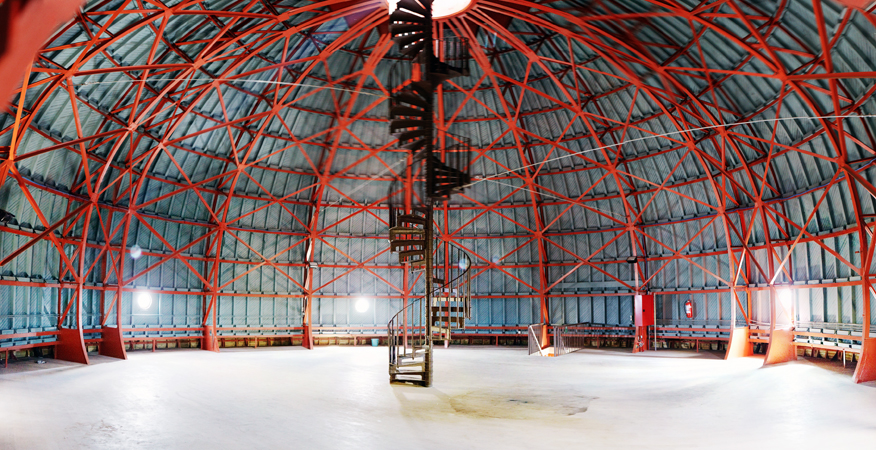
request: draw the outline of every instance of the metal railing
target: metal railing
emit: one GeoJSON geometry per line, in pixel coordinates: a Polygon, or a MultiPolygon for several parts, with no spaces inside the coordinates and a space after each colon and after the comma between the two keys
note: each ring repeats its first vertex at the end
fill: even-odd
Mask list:
{"type": "MultiPolygon", "coordinates": [[[[690,327],[690,326],[711,328],[730,329],[732,321],[723,319],[718,320],[690,319],[685,318],[681,319],[656,319],[655,324],[659,329],[665,326],[686,327],[690,327]]],[[[744,327],[747,325],[744,319],[736,320],[736,327],[744,327]]]]}
{"type": "Polygon", "coordinates": [[[528,354],[532,355],[536,353],[542,354],[543,343],[541,342],[541,338],[543,330],[546,325],[542,324],[533,324],[528,327],[528,354]]]}
{"type": "Polygon", "coordinates": [[[471,183],[471,179],[469,175],[469,168],[471,160],[471,139],[449,133],[445,133],[444,138],[443,162],[441,157],[436,150],[434,154],[437,161],[442,162],[445,166],[458,171],[454,176],[448,177],[446,176],[440,179],[434,178],[428,181],[429,184],[427,188],[430,193],[436,192],[436,182],[447,183],[455,186],[464,187],[471,183]]]}
{"type": "Polygon", "coordinates": [[[437,73],[442,73],[444,68],[437,63],[443,63],[449,68],[465,76],[469,75],[469,65],[471,57],[469,47],[469,42],[467,38],[447,37],[446,38],[434,40],[434,51],[436,56],[435,61],[436,63],[430,72],[437,73]]]}
{"type": "Polygon", "coordinates": [[[554,355],[559,356],[577,351],[586,347],[588,339],[605,337],[626,338],[634,338],[634,331],[630,326],[614,324],[601,324],[589,323],[583,323],[554,326],[554,355]]]}
{"type": "MultiPolygon", "coordinates": [[[[388,342],[391,366],[397,365],[402,357],[416,357],[419,350],[431,351],[433,336],[428,321],[432,320],[431,308],[425,296],[412,301],[388,322],[388,342]]],[[[433,255],[433,277],[446,281],[433,287],[431,298],[457,298],[456,302],[463,305],[465,319],[471,319],[471,258],[464,250],[448,243],[444,251],[436,251],[437,255],[433,255]]]]}
{"type": "Polygon", "coordinates": [[[795,325],[797,329],[804,328],[813,329],[811,328],[855,332],[863,332],[863,324],[820,322],[797,321],[795,325]]]}
{"type": "MultiPolygon", "coordinates": [[[[471,269],[472,262],[470,257],[466,251],[452,244],[441,244],[439,239],[435,239],[435,247],[445,247],[443,252],[438,251],[433,264],[433,279],[446,280],[441,284],[437,285],[433,290],[433,298],[451,298],[462,299],[455,302],[463,304],[466,319],[471,319],[471,269]]],[[[450,307],[449,301],[445,301],[449,304],[444,306],[450,307]]]]}
{"type": "Polygon", "coordinates": [[[559,356],[564,355],[581,349],[586,346],[586,339],[590,338],[591,334],[581,335],[580,331],[589,331],[593,324],[587,323],[571,325],[559,325],[554,327],[554,355],[559,356]]]}
{"type": "Polygon", "coordinates": [[[391,367],[399,364],[400,359],[406,357],[415,357],[419,350],[430,350],[432,341],[428,331],[426,315],[427,308],[425,296],[412,301],[394,316],[388,323],[388,334],[389,362],[391,367]]]}

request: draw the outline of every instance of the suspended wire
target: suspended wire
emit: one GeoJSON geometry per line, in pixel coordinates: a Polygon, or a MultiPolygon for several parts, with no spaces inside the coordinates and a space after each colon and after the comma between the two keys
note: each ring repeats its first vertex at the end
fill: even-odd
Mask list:
{"type": "MultiPolygon", "coordinates": [[[[375,181],[380,180],[382,176],[390,172],[394,168],[403,163],[407,162],[407,159],[402,159],[389,166],[384,170],[378,174],[374,175],[367,181],[361,184],[357,187],[345,195],[349,197],[375,181]]],[[[338,204],[342,201],[343,196],[342,194],[341,198],[334,202],[325,206],[326,208],[334,206],[338,204]]]]}
{"type": "MultiPolygon", "coordinates": [[[[843,118],[876,118],[876,114],[858,115],[842,115],[803,116],[769,119],[761,119],[729,124],[715,125],[694,128],[684,129],[657,135],[631,139],[615,144],[611,144],[561,156],[539,162],[478,179],[465,187],[470,187],[481,182],[486,181],[547,197],[553,198],[563,201],[569,201],[569,199],[549,193],[536,191],[524,187],[498,181],[495,178],[549,162],[626,144],[652,138],[666,137],[677,134],[706,130],[723,127],[733,127],[751,124],[803,119],[813,120],[843,118]]],[[[371,177],[371,179],[361,184],[355,189],[347,194],[349,196],[378,180],[398,165],[407,161],[403,159],[390,166],[380,173],[371,177]]],[[[625,219],[625,215],[588,205],[589,208],[620,218],[625,219]]],[[[331,207],[339,204],[341,199],[326,206],[331,207]]]]}
{"type": "MultiPolygon", "coordinates": [[[[498,184],[514,188],[516,190],[520,190],[533,193],[540,196],[549,197],[557,199],[564,201],[569,201],[569,199],[552,194],[548,193],[540,192],[526,188],[521,186],[519,187],[512,184],[502,182],[491,179],[483,181],[489,181],[498,184]]],[[[618,214],[611,211],[608,211],[589,205],[587,207],[604,213],[609,214],[622,219],[626,218],[624,215],[618,214]]]]}
{"type": "MultiPolygon", "coordinates": [[[[857,117],[858,118],[876,118],[876,114],[856,115],[849,114],[845,115],[800,116],[781,118],[752,120],[748,121],[729,124],[715,125],[679,130],[662,134],[626,140],[622,142],[576,152],[549,159],[485,177],[479,179],[471,183],[465,187],[470,187],[481,182],[486,181],[537,194],[541,196],[554,198],[564,201],[570,201],[566,198],[544,192],[540,192],[511,184],[497,181],[496,178],[532,167],[542,165],[546,163],[617,146],[618,147],[628,143],[654,138],[667,137],[676,134],[706,130],[723,127],[731,127],[768,122],[776,122],[788,120],[806,119],[813,120],[857,117]]],[[[588,204],[589,208],[624,219],[627,218],[623,215],[611,211],[607,211],[588,204]]]]}
{"type": "MultiPolygon", "coordinates": [[[[319,88],[373,96],[383,98],[388,98],[388,95],[365,92],[360,90],[338,87],[331,85],[322,85],[279,81],[238,78],[211,78],[207,79],[173,78],[148,78],[147,81],[202,81],[206,82],[219,81],[227,83],[232,82],[267,84],[272,84],[284,86],[291,86],[319,88]]],[[[74,86],[83,86],[105,84],[119,84],[137,82],[141,80],[116,80],[114,81],[92,81],[80,83],[73,83],[74,86]]]]}
{"type": "MultiPolygon", "coordinates": [[[[747,121],[690,128],[625,140],[620,142],[566,154],[535,163],[498,173],[475,180],[465,187],[470,187],[482,182],[487,181],[510,187],[543,196],[568,201],[566,198],[544,192],[540,192],[506,183],[498,182],[495,178],[514,173],[533,167],[560,160],[649,139],[661,138],[693,132],[710,130],[723,127],[736,127],[746,125],[764,123],[775,123],[785,121],[854,118],[876,118],[876,114],[857,115],[848,114],[844,115],[798,116],[789,117],[751,120],[747,121]]],[[[328,85],[320,85],[269,80],[247,79],[213,78],[208,81],[235,82],[320,88],[385,98],[389,96],[328,85]]],[[[403,159],[391,165],[365,182],[361,184],[347,194],[349,196],[359,191],[374,182],[379,180],[394,168],[407,160],[403,159]]],[[[79,86],[106,84],[132,83],[139,80],[117,80],[115,81],[93,81],[73,84],[79,86]]],[[[207,81],[202,79],[196,79],[190,78],[150,78],[151,81],[207,81]]],[[[622,218],[626,216],[589,206],[598,211],[622,218]]],[[[338,204],[343,200],[339,199],[325,207],[331,207],[338,204]]]]}
{"type": "Polygon", "coordinates": [[[844,118],[876,118],[876,114],[856,115],[849,114],[845,115],[803,116],[753,120],[728,124],[711,125],[707,126],[679,130],[666,133],[630,139],[624,141],[619,143],[611,144],[567,154],[535,163],[523,166],[481,178],[473,182],[469,186],[485,181],[490,181],[494,178],[513,173],[529,168],[542,165],[551,162],[580,155],[644,140],[665,137],[689,132],[693,132],[707,130],[724,127],[734,127],[751,124],[807,119],[812,120],[844,118]]]}

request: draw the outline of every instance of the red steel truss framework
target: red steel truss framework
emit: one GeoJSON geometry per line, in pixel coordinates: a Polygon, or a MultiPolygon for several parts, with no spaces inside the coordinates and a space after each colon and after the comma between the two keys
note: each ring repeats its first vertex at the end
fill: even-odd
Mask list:
{"type": "MultiPolygon", "coordinates": [[[[860,284],[866,292],[873,290],[869,268],[874,254],[873,223],[862,211],[862,196],[876,196],[876,188],[860,173],[874,157],[850,162],[846,146],[853,143],[874,156],[875,137],[852,135],[844,118],[823,118],[802,143],[827,136],[832,154],[819,154],[758,136],[744,121],[773,109],[781,112],[784,99],[792,93],[805,102],[813,116],[855,115],[876,90],[876,86],[854,99],[842,85],[845,78],[876,78],[876,72],[835,72],[830,50],[854,14],[862,14],[876,28],[873,10],[845,9],[838,29],[829,34],[822,19],[822,0],[812,1],[821,47],[807,50],[783,48],[769,42],[770,33],[785,26],[778,18],[789,3],[782,0],[773,14],[758,14],[756,5],[738,0],[704,1],[692,9],[673,2],[650,1],[651,11],[607,14],[607,10],[624,11],[622,4],[598,0],[575,10],[561,9],[558,2],[478,0],[464,14],[442,21],[444,29],[475,42],[478,30],[490,30],[498,41],[527,57],[526,77],[509,77],[496,46],[474,45],[471,52],[482,73],[471,88],[450,82],[443,87],[465,93],[465,101],[455,111],[447,109],[438,95],[438,130],[448,130],[468,103],[477,103],[492,116],[464,121],[501,121],[506,131],[490,145],[475,149],[475,160],[483,158],[509,171],[491,181],[516,184],[513,193],[526,192],[535,223],[520,223],[507,214],[511,194],[489,205],[466,195],[473,208],[444,204],[445,218],[455,210],[476,209],[476,217],[455,230],[442,223],[443,239],[469,250],[476,258],[475,277],[499,270],[532,291],[527,295],[492,295],[476,292],[475,298],[539,297],[543,322],[548,322],[548,299],[567,295],[550,292],[557,284],[583,266],[593,267],[634,293],[647,286],[668,263],[683,260],[719,280],[721,288],[707,292],[730,292],[742,311],[750,311],[750,289],[775,289],[773,282],[793,279],[788,256],[799,243],[816,243],[862,278],[858,281],[806,285],[805,288],[860,284]],[[772,160],[791,151],[835,164],[836,174],[820,191],[819,206],[833,186],[846,183],[855,214],[856,226],[833,234],[858,234],[860,264],[854,264],[818,237],[806,231],[818,207],[799,224],[787,216],[779,187],[771,183],[772,160]],[[518,266],[538,269],[538,284],[529,284],[486,255],[478,255],[459,235],[479,217],[492,214],[518,225],[526,242],[500,259],[536,242],[539,263],[518,266]],[[703,226],[682,246],[660,240],[641,219],[659,191],[681,197],[710,209],[710,220],[684,219],[703,226]],[[599,148],[596,153],[575,153],[563,139],[546,138],[524,126],[526,112],[514,92],[536,94],[572,115],[572,122],[559,124],[567,130],[578,120],[599,148]],[[654,135],[666,148],[686,155],[657,184],[631,172],[621,150],[629,130],[654,135]],[[549,157],[567,154],[585,164],[570,172],[598,171],[600,179],[576,197],[547,187],[539,180],[551,174],[533,156],[525,141],[551,146],[549,157]],[[560,232],[552,228],[575,206],[614,222],[614,238],[586,255],[560,245],[555,238],[593,231],[560,232]],[[603,268],[623,261],[593,261],[610,244],[626,234],[631,237],[630,255],[646,255],[644,240],[673,254],[649,259],[663,265],[646,276],[641,263],[635,264],[639,285],[631,285],[603,268]],[[718,95],[730,98],[725,82],[735,76],[769,78],[781,84],[780,95],[757,110],[743,115],[720,105],[718,95]],[[599,110],[597,100],[621,89],[632,89],[661,108],[654,116],[634,119],[632,104],[625,120],[592,113],[587,103],[599,110]],[[696,38],[677,47],[641,41],[632,30],[665,16],[684,17],[696,38]],[[707,270],[701,259],[716,252],[687,253],[689,244],[713,223],[724,227],[729,266],[717,273],[707,270]],[[707,32],[722,36],[747,55],[733,70],[710,68],[698,39],[707,32]],[[588,84],[589,62],[576,60],[573,43],[587,48],[614,68],[622,86],[601,94],[588,84]],[[524,168],[506,167],[490,155],[504,136],[512,136],[524,168]],[[671,183],[683,159],[690,157],[702,166],[705,177],[671,183]],[[639,125],[657,117],[666,118],[679,133],[662,137],[639,125]],[[784,238],[755,245],[750,238],[756,227],[784,229],[784,238]],[[592,202],[620,198],[625,210],[622,218],[597,209],[592,202]],[[680,192],[679,186],[705,182],[715,202],[680,192]],[[553,84],[559,97],[534,88],[534,69],[553,84]],[[750,33],[742,38],[717,22],[730,17],[750,33]],[[575,262],[552,262],[546,257],[551,246],[571,256],[575,262]],[[691,93],[684,80],[689,77],[709,83],[705,93],[691,93]],[[601,183],[611,184],[617,195],[592,198],[590,194],[601,183]],[[491,108],[474,93],[493,90],[501,108],[491,108]],[[807,61],[798,68],[785,68],[781,54],[793,54],[807,61]],[[508,25],[514,19],[534,24],[530,33],[513,32],[508,25]],[[675,52],[670,60],[657,62],[651,53],[658,46],[675,52]],[[705,140],[725,150],[719,159],[699,148],[705,140]],[[772,283],[766,288],[749,288],[754,273],[772,283]],[[642,79],[640,67],[659,77],[661,88],[642,79]],[[771,256],[765,266],[751,256],[752,252],[766,250],[771,256]],[[832,108],[824,111],[814,97],[828,95],[832,108]],[[751,60],[768,69],[767,74],[747,71],[751,60]],[[565,275],[549,280],[548,268],[562,267],[565,275]],[[696,63],[687,68],[669,63],[683,57],[696,63]],[[544,209],[560,205],[562,214],[550,218],[544,209]],[[734,153],[743,166],[730,166],[725,155],[734,153]],[[544,57],[541,46],[552,46],[557,58],[544,57]],[[701,138],[685,130],[711,126],[701,138]],[[716,113],[733,115],[737,122],[726,124],[716,113]],[[747,161],[742,150],[755,151],[761,157],[747,161]],[[561,48],[549,36],[559,36],[568,43],[561,48]],[[650,186],[637,190],[636,182],[650,186]]],[[[215,326],[217,296],[247,295],[227,291],[233,280],[219,282],[219,263],[248,264],[246,272],[272,266],[301,290],[286,296],[305,298],[305,345],[312,345],[309,305],[337,281],[358,271],[393,268],[346,256],[350,263],[332,266],[345,272],[321,286],[314,285],[311,261],[314,246],[341,223],[361,214],[373,214],[385,200],[367,204],[331,185],[337,178],[367,182],[372,177],[349,175],[357,165],[375,159],[390,168],[379,154],[391,148],[350,147],[341,143],[344,133],[358,140],[348,126],[385,102],[385,98],[361,95],[369,78],[380,84],[373,70],[392,45],[384,29],[388,18],[380,0],[358,2],[326,0],[289,9],[263,0],[241,0],[220,11],[198,1],[184,1],[169,8],[159,1],[133,0],[120,3],[98,2],[83,10],[58,35],[81,23],[89,35],[70,45],[42,49],[26,72],[24,86],[15,91],[16,105],[37,94],[30,108],[11,107],[14,123],[0,132],[12,141],[0,172],[0,186],[13,180],[46,229],[38,234],[3,226],[0,231],[28,236],[30,241],[0,261],[2,267],[43,239],[50,241],[62,258],[61,277],[70,274],[74,282],[38,283],[3,280],[8,285],[57,287],[76,290],[103,290],[102,323],[114,314],[120,316],[119,299],[134,281],[168,261],[178,260],[203,282],[203,327],[215,326]],[[280,199],[263,185],[257,209],[235,218],[228,209],[240,179],[258,183],[247,170],[262,162],[252,158],[253,144],[283,108],[304,108],[291,88],[267,84],[256,95],[261,110],[231,117],[225,109],[223,120],[202,116],[215,125],[180,135],[175,129],[207,99],[222,94],[219,87],[263,71],[275,71],[279,80],[324,85],[308,94],[337,87],[354,90],[345,99],[332,93],[332,126],[297,136],[285,122],[287,146],[280,151],[302,152],[311,170],[274,169],[284,173],[315,176],[313,183],[280,199]],[[273,262],[290,248],[264,255],[241,239],[234,223],[260,209],[278,205],[307,231],[295,234],[294,246],[305,247],[306,261],[290,264],[273,262]],[[50,191],[69,200],[63,219],[51,223],[33,193],[47,188],[19,174],[16,163],[49,152],[72,152],[83,161],[71,192],[50,191]],[[209,231],[186,245],[174,247],[160,232],[155,218],[142,215],[143,207],[186,193],[194,193],[209,211],[211,223],[177,220],[209,231]],[[227,133],[231,148],[226,170],[199,181],[189,178],[169,148],[199,153],[179,143],[216,130],[227,133]],[[107,112],[76,100],[73,78],[119,73],[130,79],[126,94],[107,112]],[[71,111],[78,133],[74,141],[61,142],[32,125],[37,113],[55,91],[69,94],[71,111]],[[136,220],[165,244],[166,252],[145,254],[161,259],[144,271],[124,278],[130,226],[136,220]],[[319,45],[319,55],[301,60],[269,61],[254,72],[240,72],[246,61],[262,58],[260,50],[282,41],[287,47],[299,33],[319,45]],[[106,49],[143,27],[154,31],[148,64],[132,67],[116,62],[106,49]],[[191,40],[187,34],[169,43],[163,31],[171,15],[192,15],[223,30],[208,40],[191,40]],[[352,75],[337,79],[312,74],[341,48],[356,55],[352,75]],[[186,180],[163,180],[147,170],[161,153],[170,158],[186,180]],[[321,225],[320,216],[329,205],[326,193],[335,190],[349,214],[334,223],[321,225]],[[261,261],[223,259],[218,250],[227,239],[241,242],[261,261]],[[83,135],[80,117],[83,106],[103,116],[102,134],[83,135]],[[18,155],[17,146],[27,133],[38,133],[56,145],[18,155]],[[169,183],[173,191],[157,197],[139,201],[145,180],[169,183]],[[330,170],[338,151],[360,151],[358,162],[342,170],[330,170]],[[60,67],[45,54],[75,48],[79,56],[67,67],[60,67]],[[350,28],[333,34],[314,31],[320,26],[343,17],[350,28]],[[143,153],[131,151],[152,130],[158,130],[158,143],[143,153]],[[91,243],[74,231],[98,226],[103,244],[91,243]],[[87,286],[84,279],[95,270],[103,272],[103,286],[87,286]],[[172,76],[177,79],[158,91],[145,81],[172,76]],[[303,283],[287,275],[289,265],[308,270],[303,283]],[[302,144],[323,148],[321,160],[311,161],[302,144]],[[113,67],[89,68],[88,62],[96,56],[115,63],[113,67]],[[323,12],[291,26],[287,20],[310,10],[323,12]],[[227,61],[223,73],[206,73],[205,64],[227,61]],[[207,254],[191,257],[185,251],[205,241],[207,254]],[[351,48],[350,43],[377,34],[376,44],[351,48]],[[97,157],[89,150],[112,143],[109,157],[97,157]],[[177,64],[160,63],[173,51],[188,62],[177,64]],[[299,218],[289,207],[308,206],[309,216],[299,218]],[[192,74],[207,75],[213,82],[191,82],[192,74]],[[98,249],[98,258],[86,261],[86,248],[98,249]],[[200,47],[194,59],[179,48],[200,47]],[[155,119],[155,111],[175,111],[167,118],[155,119]],[[291,198],[308,191],[309,203],[291,198]],[[71,244],[78,249],[71,255],[63,249],[71,244]],[[353,108],[364,96],[367,107],[353,108]],[[122,282],[108,284],[111,273],[122,282]],[[216,180],[222,189],[205,187],[216,180]],[[30,84],[31,74],[45,74],[30,84]],[[109,192],[113,201],[99,200],[109,192]],[[121,235],[121,245],[109,244],[121,235]]],[[[399,287],[378,276],[403,300],[412,295],[408,279],[399,287]]],[[[74,300],[62,312],[59,324],[80,308],[74,300]]],[[[869,330],[869,295],[865,295],[864,336],[869,330]]],[[[695,286],[684,293],[706,292],[695,286]]]]}

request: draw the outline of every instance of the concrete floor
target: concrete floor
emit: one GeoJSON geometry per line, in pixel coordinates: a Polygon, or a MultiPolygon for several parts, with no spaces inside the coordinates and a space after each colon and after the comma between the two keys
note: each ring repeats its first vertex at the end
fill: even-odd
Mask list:
{"type": "Polygon", "coordinates": [[[132,352],[127,362],[92,356],[93,365],[83,366],[50,360],[44,365],[24,361],[0,370],[0,449],[276,449],[357,448],[391,449],[550,448],[711,449],[758,445],[764,448],[830,449],[843,447],[870,448],[876,445],[876,383],[855,385],[840,363],[807,360],[763,369],[758,357],[725,362],[718,354],[666,350],[636,355],[618,350],[588,350],[558,358],[528,357],[524,348],[460,347],[436,350],[435,386],[429,389],[387,384],[386,348],[330,347],[309,351],[297,347],[224,350],[219,354],[195,350],[132,352]]]}

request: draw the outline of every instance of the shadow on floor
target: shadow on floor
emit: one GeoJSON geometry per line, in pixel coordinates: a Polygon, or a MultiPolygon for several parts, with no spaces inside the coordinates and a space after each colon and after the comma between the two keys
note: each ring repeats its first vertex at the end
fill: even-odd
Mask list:
{"type": "Polygon", "coordinates": [[[0,381],[6,376],[27,373],[34,373],[56,371],[74,370],[91,366],[116,362],[122,362],[123,360],[90,353],[88,356],[89,360],[89,365],[59,360],[47,357],[30,357],[14,359],[11,358],[7,368],[0,366],[0,381]]]}

